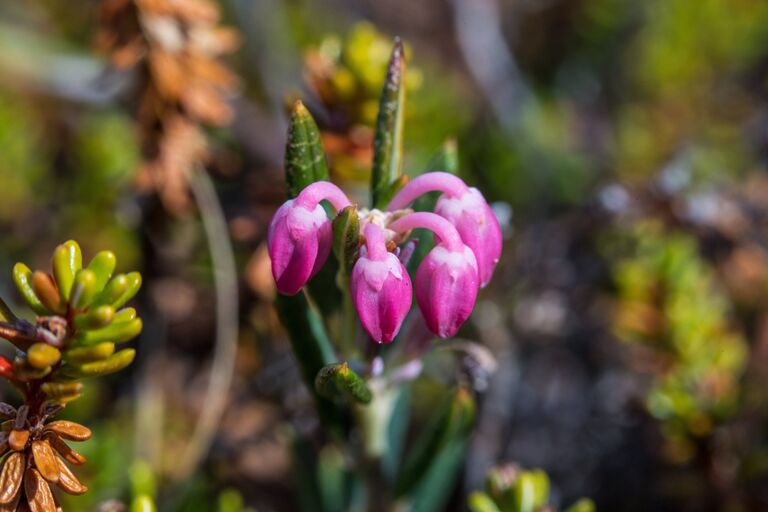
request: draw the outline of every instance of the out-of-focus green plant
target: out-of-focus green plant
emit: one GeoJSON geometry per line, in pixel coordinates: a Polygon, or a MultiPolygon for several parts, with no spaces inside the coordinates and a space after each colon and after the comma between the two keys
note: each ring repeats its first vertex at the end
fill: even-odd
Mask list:
{"type": "MultiPolygon", "coordinates": [[[[370,176],[371,149],[379,104],[380,88],[384,79],[390,51],[390,39],[368,22],[357,23],[343,38],[336,35],[327,36],[315,46],[309,47],[305,53],[305,77],[311,88],[316,91],[325,110],[319,120],[324,148],[330,159],[332,175],[340,180],[359,183],[366,182],[370,176]]],[[[411,100],[404,114],[406,124],[421,127],[418,132],[410,133],[404,145],[404,155],[421,166],[426,163],[434,147],[443,140],[446,132],[458,132],[466,121],[463,113],[449,107],[458,103],[458,90],[450,77],[440,71],[442,87],[429,91],[422,87],[424,70],[417,66],[409,66],[404,86],[411,100]]],[[[411,52],[406,45],[406,57],[411,52]]]]}
{"type": "MultiPolygon", "coordinates": [[[[550,483],[548,475],[542,470],[524,470],[512,464],[493,468],[488,473],[486,480],[486,489],[482,491],[475,491],[469,497],[468,506],[472,512],[555,512],[554,508],[549,504],[550,483]]],[[[567,508],[563,512],[595,512],[596,508],[591,500],[583,498],[567,508]]]]}
{"type": "Polygon", "coordinates": [[[52,255],[52,272],[33,271],[23,263],[17,263],[13,270],[13,279],[22,297],[37,316],[34,323],[18,318],[0,299],[0,335],[15,346],[16,355],[13,361],[0,356],[0,374],[22,394],[23,404],[18,407],[0,403],[0,414],[7,418],[2,427],[0,450],[7,453],[0,471],[0,504],[14,507],[23,501],[33,510],[52,511],[56,508],[51,486],[55,486],[67,493],[77,495],[88,491],[71,472],[66,462],[76,465],[85,464],[85,457],[68,446],[65,441],[84,441],[92,437],[89,429],[72,421],[51,420],[68,403],[80,397],[83,389],[81,379],[114,373],[128,366],[135,356],[135,349],[116,350],[116,345],[129,341],[140,333],[143,325],[134,308],[123,307],[138,292],[142,277],[136,272],[115,274],[116,256],[110,251],[100,251],[84,268],[81,250],[77,242],[69,241],[58,246],[52,255]]]}
{"type": "Polygon", "coordinates": [[[619,301],[614,330],[620,339],[638,349],[636,361],[652,373],[653,379],[646,398],[647,410],[662,423],[668,442],[667,453],[673,460],[686,461],[693,453],[692,438],[709,435],[714,425],[733,414],[739,395],[739,379],[744,369],[747,346],[743,336],[729,324],[728,300],[719,289],[713,271],[698,254],[695,239],[680,232],[666,232],[658,223],[646,222],[638,224],[630,236],[631,253],[615,266],[615,276],[619,301]]]}

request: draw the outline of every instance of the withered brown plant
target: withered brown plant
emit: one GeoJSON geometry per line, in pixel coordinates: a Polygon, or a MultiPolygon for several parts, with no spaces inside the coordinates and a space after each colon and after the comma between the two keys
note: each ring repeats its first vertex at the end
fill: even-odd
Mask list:
{"type": "Polygon", "coordinates": [[[232,52],[239,44],[238,33],[233,29],[219,26],[220,11],[217,5],[206,0],[105,0],[101,6],[97,45],[108,53],[112,67],[121,70],[130,70],[135,77],[137,102],[135,109],[141,132],[144,163],[138,174],[138,186],[145,191],[156,191],[167,209],[172,212],[183,212],[189,205],[188,174],[194,166],[204,162],[208,153],[206,139],[201,130],[202,126],[222,127],[231,121],[233,113],[226,100],[237,86],[237,77],[218,60],[220,56],[232,52]]]}

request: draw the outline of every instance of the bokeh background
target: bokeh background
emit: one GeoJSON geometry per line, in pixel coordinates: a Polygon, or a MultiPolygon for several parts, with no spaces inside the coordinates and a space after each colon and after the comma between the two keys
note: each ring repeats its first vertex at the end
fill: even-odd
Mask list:
{"type": "MultiPolygon", "coordinates": [[[[71,504],[71,510],[93,510],[154,485],[163,511],[295,511],[302,500],[292,470],[290,432],[316,421],[272,304],[274,294],[264,240],[269,217],[284,199],[282,167],[288,104],[301,97],[319,122],[335,180],[360,198],[366,193],[375,109],[394,35],[404,38],[409,58],[405,170],[420,174],[440,146],[456,147],[463,179],[483,190],[503,224],[506,240],[502,260],[461,336],[487,345],[498,363],[483,390],[478,424],[459,478],[447,491],[446,510],[465,510],[467,492],[480,487],[489,466],[510,461],[549,472],[556,504],[589,495],[602,511],[760,511],[768,506],[768,2],[757,0],[223,0],[201,15],[190,3],[189,26],[219,64],[198,63],[190,75],[156,51],[179,42],[163,23],[152,24],[154,47],[137,41],[136,21],[156,15],[160,0],[127,10],[121,1],[13,0],[0,3],[0,265],[0,294],[21,311],[9,274],[18,259],[43,268],[54,245],[74,237],[89,255],[105,246],[115,251],[124,270],[140,269],[146,278],[138,306],[146,321],[134,366],[102,383],[92,383],[66,413],[93,427],[96,435],[85,450],[91,461],[81,475],[93,491],[71,504]],[[155,93],[172,94],[193,114],[180,121],[156,103],[155,93]],[[191,167],[200,176],[186,186],[191,167]]],[[[416,420],[430,411],[430,385],[417,383],[413,406],[416,420]]],[[[438,364],[425,379],[440,379],[438,364]]]]}

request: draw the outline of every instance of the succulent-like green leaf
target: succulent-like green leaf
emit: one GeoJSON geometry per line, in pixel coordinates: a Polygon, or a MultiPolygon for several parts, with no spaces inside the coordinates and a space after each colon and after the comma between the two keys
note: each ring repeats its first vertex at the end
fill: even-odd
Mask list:
{"type": "Polygon", "coordinates": [[[285,155],[285,171],[288,197],[294,198],[308,185],[317,181],[329,180],[329,173],[325,155],[322,146],[319,130],[312,116],[301,101],[297,101],[292,109],[285,155]]]}
{"type": "Polygon", "coordinates": [[[76,329],[81,330],[95,329],[102,328],[110,324],[115,318],[115,309],[110,305],[104,305],[90,308],[87,313],[75,316],[74,321],[76,329]]]}
{"type": "Polygon", "coordinates": [[[84,385],[79,382],[69,382],[65,383],[51,382],[47,382],[42,384],[41,388],[48,397],[56,399],[62,398],[75,397],[79,396],[82,392],[84,385]]]}
{"type": "Polygon", "coordinates": [[[476,491],[476,492],[471,493],[468,499],[468,504],[471,512],[502,512],[493,500],[485,493],[476,491]]]}
{"type": "Polygon", "coordinates": [[[336,217],[333,222],[333,250],[339,262],[339,269],[340,283],[343,287],[345,292],[352,269],[358,256],[360,232],[360,225],[357,210],[354,206],[350,206],[343,209],[336,217]]]}
{"type": "Polygon", "coordinates": [[[60,371],[65,377],[74,378],[81,378],[104,375],[117,372],[128,366],[133,360],[135,356],[135,350],[128,348],[115,353],[106,359],[78,365],[72,364],[66,364],[61,367],[60,371]]]}
{"type": "Polygon", "coordinates": [[[45,343],[34,343],[27,351],[27,361],[33,368],[42,369],[54,365],[60,361],[61,357],[61,353],[58,348],[52,346],[45,343]]]}
{"type": "Polygon", "coordinates": [[[82,267],[82,254],[79,245],[74,240],[70,240],[56,247],[52,260],[53,274],[63,300],[69,301],[71,289],[73,284],[75,275],[82,267]]]}
{"type": "Polygon", "coordinates": [[[329,399],[336,401],[351,401],[366,404],[370,402],[372,398],[372,394],[364,380],[357,373],[350,369],[347,363],[336,363],[323,367],[318,373],[315,379],[315,389],[321,395],[329,399]]]}
{"type": "Polygon", "coordinates": [[[75,346],[91,346],[101,342],[108,341],[119,343],[129,341],[140,334],[143,324],[141,318],[136,318],[125,322],[112,322],[106,327],[79,332],[76,337],[75,346]]]}
{"type": "Polygon", "coordinates": [[[102,291],[104,287],[112,276],[116,265],[116,255],[111,251],[100,251],[90,261],[87,268],[93,271],[96,277],[96,282],[95,287],[98,292],[102,291]]]}
{"type": "Polygon", "coordinates": [[[448,401],[421,434],[405,461],[402,472],[398,476],[395,488],[395,494],[399,497],[406,495],[419,484],[421,480],[435,462],[438,456],[447,446],[457,443],[464,443],[471,431],[474,420],[475,410],[474,398],[469,390],[460,386],[452,395],[448,401]]]}
{"type": "Polygon", "coordinates": [[[111,356],[115,351],[115,344],[110,341],[106,341],[90,346],[72,348],[64,352],[64,358],[66,362],[76,364],[82,364],[105,359],[111,356]]]}
{"type": "Polygon", "coordinates": [[[77,272],[73,284],[71,292],[71,305],[76,309],[84,308],[90,305],[98,292],[102,291],[97,287],[98,279],[95,272],[91,269],[85,268],[77,272]]]}
{"type": "Polygon", "coordinates": [[[21,295],[33,311],[39,315],[46,315],[50,314],[35,293],[32,284],[32,270],[23,263],[17,263],[13,269],[13,279],[21,295]]]}
{"type": "Polygon", "coordinates": [[[403,44],[400,40],[396,39],[387,70],[385,81],[380,98],[379,109],[376,125],[373,152],[373,161],[371,186],[372,206],[376,208],[385,208],[387,199],[392,196],[391,188],[401,174],[403,124],[405,104],[405,80],[406,68],[403,44]]]}

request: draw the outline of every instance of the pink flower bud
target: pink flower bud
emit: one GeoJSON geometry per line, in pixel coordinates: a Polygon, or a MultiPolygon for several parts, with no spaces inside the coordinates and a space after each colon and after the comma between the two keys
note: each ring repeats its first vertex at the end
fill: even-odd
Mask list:
{"type": "Polygon", "coordinates": [[[339,188],[328,182],[317,182],[308,186],[293,200],[289,200],[280,207],[270,223],[267,240],[269,253],[272,264],[272,271],[278,291],[287,295],[296,294],[323,265],[328,257],[332,241],[331,224],[323,207],[319,204],[321,200],[327,200],[338,210],[350,205],[349,201],[339,188]]]}
{"type": "Polygon", "coordinates": [[[389,211],[405,208],[422,194],[432,191],[443,191],[436,204],[435,213],[450,221],[455,227],[464,243],[471,248],[476,257],[480,282],[480,286],[485,286],[490,280],[501,253],[502,239],[499,223],[483,196],[477,189],[468,187],[462,180],[452,174],[441,172],[430,172],[415,178],[398,192],[387,207],[389,211]]]}
{"type": "Polygon", "coordinates": [[[445,218],[455,226],[465,244],[471,248],[476,258],[480,283],[481,288],[487,285],[491,278],[495,267],[500,257],[502,245],[502,236],[498,220],[480,192],[475,188],[468,188],[463,194],[456,196],[444,194],[439,197],[435,209],[435,213],[445,218]]]}
{"type": "Polygon", "coordinates": [[[389,225],[390,229],[397,231],[407,230],[419,227],[432,230],[441,242],[428,253],[417,270],[415,284],[417,301],[429,329],[442,338],[452,337],[468,317],[474,306],[479,286],[477,261],[472,250],[462,242],[456,228],[447,220],[433,213],[420,212],[410,214],[400,218],[389,225]]]}
{"type": "Polygon", "coordinates": [[[383,234],[380,227],[374,224],[367,224],[364,231],[367,251],[364,247],[351,275],[351,294],[362,324],[366,331],[377,343],[390,343],[398,333],[412,303],[412,288],[411,281],[406,269],[397,257],[386,250],[383,234]]]}
{"type": "Polygon", "coordinates": [[[478,290],[478,276],[476,259],[471,249],[465,245],[461,251],[452,251],[443,244],[439,244],[429,252],[417,270],[415,283],[417,301],[429,329],[442,338],[448,338],[454,336],[473,310],[478,290]]]}

